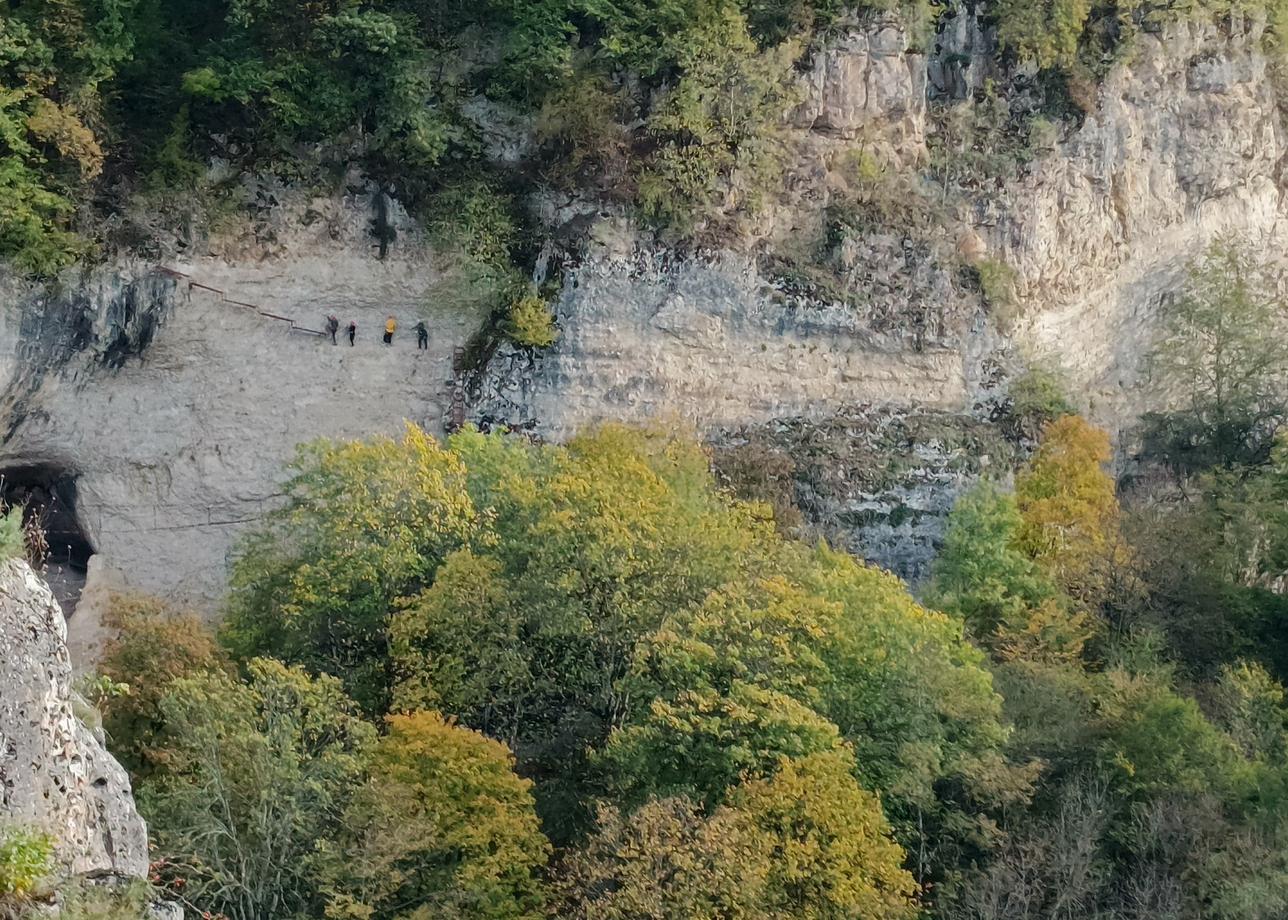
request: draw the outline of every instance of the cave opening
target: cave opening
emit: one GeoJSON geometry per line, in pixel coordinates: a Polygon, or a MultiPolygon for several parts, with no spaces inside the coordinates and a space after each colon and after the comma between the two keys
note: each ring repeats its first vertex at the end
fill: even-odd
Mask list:
{"type": "Polygon", "coordinates": [[[50,463],[35,463],[0,468],[0,497],[7,507],[18,505],[24,507],[24,519],[28,527],[36,526],[45,538],[44,575],[66,616],[70,616],[85,585],[88,563],[95,550],[81,523],[77,501],[77,474],[62,465],[50,463]]]}

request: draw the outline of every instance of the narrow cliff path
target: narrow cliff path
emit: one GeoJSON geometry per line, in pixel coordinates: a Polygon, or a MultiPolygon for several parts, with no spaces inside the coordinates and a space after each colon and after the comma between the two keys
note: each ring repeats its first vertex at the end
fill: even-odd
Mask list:
{"type": "MultiPolygon", "coordinates": [[[[145,350],[114,368],[89,363],[46,378],[3,453],[6,464],[49,462],[75,480],[77,519],[100,569],[120,571],[130,587],[166,596],[216,615],[225,590],[227,565],[241,535],[275,505],[297,445],[320,438],[347,439],[400,435],[407,421],[440,435],[452,401],[453,357],[477,329],[482,318],[452,304],[430,304],[425,267],[362,265],[366,275],[357,278],[339,265],[229,267],[210,260],[194,266],[167,266],[161,270],[175,280],[174,299],[145,350]],[[428,349],[418,350],[414,326],[423,316],[430,330],[428,349]],[[342,324],[337,345],[321,332],[330,313],[342,324]],[[381,342],[385,318],[392,314],[399,325],[391,346],[381,342]],[[353,346],[344,332],[350,320],[358,324],[353,346]]],[[[94,628],[93,615],[77,611],[69,625],[73,633],[94,628]]]]}

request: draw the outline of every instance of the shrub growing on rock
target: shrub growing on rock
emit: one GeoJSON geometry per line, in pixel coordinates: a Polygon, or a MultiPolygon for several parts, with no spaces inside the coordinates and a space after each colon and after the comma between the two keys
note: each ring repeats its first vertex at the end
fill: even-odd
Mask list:
{"type": "Polygon", "coordinates": [[[16,825],[0,827],[0,908],[4,907],[5,901],[20,899],[32,893],[43,882],[47,881],[54,868],[54,850],[53,839],[46,833],[16,825]]]}

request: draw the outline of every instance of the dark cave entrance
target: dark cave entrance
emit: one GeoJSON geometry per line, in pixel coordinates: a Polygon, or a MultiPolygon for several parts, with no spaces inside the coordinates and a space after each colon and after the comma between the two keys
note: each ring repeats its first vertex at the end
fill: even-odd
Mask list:
{"type": "Polygon", "coordinates": [[[60,604],[66,617],[71,615],[84,587],[89,558],[96,552],[83,527],[78,513],[76,473],[56,464],[36,463],[0,469],[0,497],[6,506],[19,505],[24,507],[24,517],[29,526],[35,523],[44,535],[47,546],[44,575],[60,604]]]}

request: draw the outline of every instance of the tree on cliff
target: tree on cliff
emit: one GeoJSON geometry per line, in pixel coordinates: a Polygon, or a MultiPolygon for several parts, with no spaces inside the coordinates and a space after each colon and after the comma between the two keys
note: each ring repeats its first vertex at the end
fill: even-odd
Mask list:
{"type": "Polygon", "coordinates": [[[159,600],[144,596],[114,595],[103,618],[103,625],[114,632],[101,649],[97,672],[125,690],[99,702],[104,729],[112,743],[112,751],[137,779],[145,777],[169,759],[161,738],[166,725],[160,704],[175,680],[215,672],[232,674],[233,664],[210,630],[192,613],[173,610],[159,600]]]}
{"type": "Polygon", "coordinates": [[[170,755],[162,772],[142,786],[139,803],[165,863],[166,880],[183,879],[180,890],[191,902],[236,920],[300,915],[316,908],[320,901],[311,861],[317,842],[334,830],[360,777],[375,732],[330,677],[311,678],[304,671],[263,659],[247,663],[249,678],[245,683],[220,672],[176,679],[160,703],[165,722],[164,744],[170,755]]]}
{"type": "Polygon", "coordinates": [[[72,220],[91,181],[101,172],[105,155],[95,125],[101,123],[100,85],[111,78],[133,43],[125,22],[131,0],[14,0],[0,19],[0,258],[11,258],[19,269],[47,275],[84,253],[82,242],[72,233],[72,220]]]}
{"type": "Polygon", "coordinates": [[[1016,479],[1016,504],[1022,522],[1016,535],[1018,548],[1025,552],[1069,595],[1088,606],[1098,606],[1104,599],[1120,569],[1129,564],[1130,555],[1121,537],[1121,514],[1114,481],[1106,469],[1112,455],[1108,435],[1076,415],[1067,415],[1046,425],[1037,452],[1016,479]]]}
{"type": "Polygon", "coordinates": [[[1216,465],[1227,467],[1265,462],[1276,435],[1288,419],[1288,309],[1279,294],[1279,273],[1258,255],[1252,243],[1233,237],[1222,237],[1190,265],[1187,282],[1177,297],[1162,303],[1162,326],[1152,360],[1155,386],[1178,408],[1146,416],[1144,432],[1147,454],[1156,455],[1182,475],[1216,465]]]}
{"type": "Polygon", "coordinates": [[[896,920],[917,916],[913,878],[900,864],[902,853],[893,840],[876,798],[856,784],[848,751],[782,759],[767,778],[751,780],[733,790],[729,803],[708,814],[685,798],[652,799],[629,815],[610,807],[600,809],[597,832],[583,849],[571,855],[555,873],[560,916],[575,920],[631,920],[638,917],[697,918],[725,917],[758,920],[853,918],[857,920],[896,920]]]}

